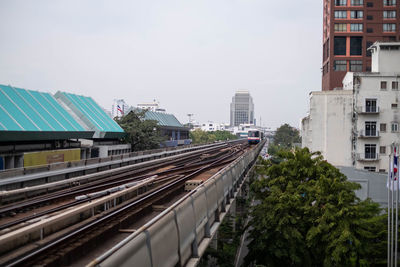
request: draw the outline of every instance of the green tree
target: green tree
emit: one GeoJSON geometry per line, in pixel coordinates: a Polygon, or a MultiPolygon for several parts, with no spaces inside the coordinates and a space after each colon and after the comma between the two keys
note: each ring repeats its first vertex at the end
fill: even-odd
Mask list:
{"type": "Polygon", "coordinates": [[[228,131],[215,131],[211,133],[215,135],[217,141],[234,140],[236,140],[238,138],[237,136],[232,134],[228,131]]]}
{"type": "Polygon", "coordinates": [[[190,132],[190,139],[191,139],[193,144],[211,143],[212,142],[216,141],[216,136],[200,129],[196,129],[196,130],[190,132]]]}
{"type": "Polygon", "coordinates": [[[159,148],[161,142],[165,140],[165,137],[162,136],[157,121],[153,120],[145,120],[145,111],[139,110],[135,110],[130,112],[126,115],[121,118],[116,120],[117,122],[124,130],[127,134],[124,139],[125,142],[131,144],[132,151],[139,151],[143,150],[159,148]]]}
{"type": "Polygon", "coordinates": [[[324,160],[318,153],[311,153],[305,148],[292,151],[281,151],[277,153],[282,159],[279,164],[275,164],[270,161],[263,161],[257,171],[261,178],[253,183],[251,187],[256,205],[251,208],[251,219],[249,225],[249,253],[245,259],[246,266],[253,263],[262,264],[268,266],[380,266],[386,262],[386,215],[382,215],[379,205],[368,200],[362,201],[356,197],[354,190],[361,188],[358,184],[351,182],[337,169],[324,160]]]}
{"type": "Polygon", "coordinates": [[[192,143],[194,144],[209,143],[217,141],[220,141],[233,140],[238,138],[234,135],[233,135],[228,131],[219,131],[207,132],[200,129],[196,129],[196,130],[190,132],[190,139],[192,139],[192,143]]]}
{"type": "Polygon", "coordinates": [[[299,143],[301,142],[301,138],[297,129],[293,127],[288,124],[282,124],[277,130],[274,137],[274,144],[282,148],[290,148],[292,147],[294,143],[299,143]]]}

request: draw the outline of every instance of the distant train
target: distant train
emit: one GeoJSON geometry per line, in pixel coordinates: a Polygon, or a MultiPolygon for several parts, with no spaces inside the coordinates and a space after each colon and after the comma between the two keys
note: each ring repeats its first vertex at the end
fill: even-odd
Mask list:
{"type": "Polygon", "coordinates": [[[260,140],[261,142],[263,135],[261,134],[263,133],[258,130],[249,130],[248,133],[248,137],[247,137],[249,145],[250,144],[256,144],[260,143],[260,140]]]}

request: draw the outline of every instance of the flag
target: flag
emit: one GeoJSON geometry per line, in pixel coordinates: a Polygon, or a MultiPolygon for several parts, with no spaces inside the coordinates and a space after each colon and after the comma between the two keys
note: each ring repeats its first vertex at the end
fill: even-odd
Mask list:
{"type": "Polygon", "coordinates": [[[389,188],[392,189],[391,183],[393,178],[393,161],[392,163],[391,158],[389,155],[389,168],[388,173],[387,186],[388,190],[389,188]]]}
{"type": "Polygon", "coordinates": [[[387,188],[393,191],[394,190],[392,189],[397,190],[396,186],[396,182],[398,177],[398,153],[397,148],[395,145],[393,148],[393,161],[390,156],[389,159],[389,167],[387,183],[387,188]]]}
{"type": "Polygon", "coordinates": [[[124,115],[124,113],[120,106],[118,104],[117,107],[117,111],[118,111],[122,114],[120,115],[124,115]]]}
{"type": "Polygon", "coordinates": [[[393,168],[393,173],[395,181],[397,179],[398,165],[398,156],[396,146],[394,148],[393,168]]]}

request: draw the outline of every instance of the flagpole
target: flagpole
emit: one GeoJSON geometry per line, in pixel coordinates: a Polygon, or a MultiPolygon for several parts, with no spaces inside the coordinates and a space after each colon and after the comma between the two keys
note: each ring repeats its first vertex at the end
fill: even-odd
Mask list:
{"type": "Polygon", "coordinates": [[[391,259],[392,255],[390,247],[391,246],[390,233],[391,233],[390,229],[391,225],[390,220],[391,216],[391,205],[390,200],[391,192],[390,188],[391,180],[391,154],[393,153],[390,153],[389,156],[389,161],[388,176],[387,185],[388,191],[387,204],[388,224],[388,228],[387,233],[388,231],[387,246],[387,266],[390,267],[391,267],[391,259]]]}
{"type": "Polygon", "coordinates": [[[396,220],[395,229],[395,258],[394,265],[397,266],[397,260],[398,236],[398,211],[399,193],[399,170],[398,153],[397,149],[398,149],[397,145],[395,145],[396,149],[395,156],[397,159],[396,161],[397,165],[397,171],[395,176],[396,178],[396,217],[395,222],[396,220]]]}

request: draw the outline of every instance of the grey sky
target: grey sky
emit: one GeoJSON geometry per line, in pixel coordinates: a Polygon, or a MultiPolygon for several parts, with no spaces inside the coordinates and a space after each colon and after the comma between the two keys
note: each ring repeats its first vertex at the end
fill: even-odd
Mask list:
{"type": "Polygon", "coordinates": [[[182,123],[188,122],[187,113],[194,113],[197,121],[229,122],[229,105],[236,90],[241,89],[249,90],[254,99],[256,118],[262,117],[262,125],[275,128],[286,122],[298,127],[300,118],[306,114],[308,103],[308,92],[321,89],[322,0],[293,0],[283,1],[261,0],[180,0],[80,1],[0,0],[0,83],[29,89],[52,92],[61,90],[93,97],[103,107],[110,110],[113,99],[122,98],[131,105],[157,99],[169,113],[174,113],[182,123]]]}

